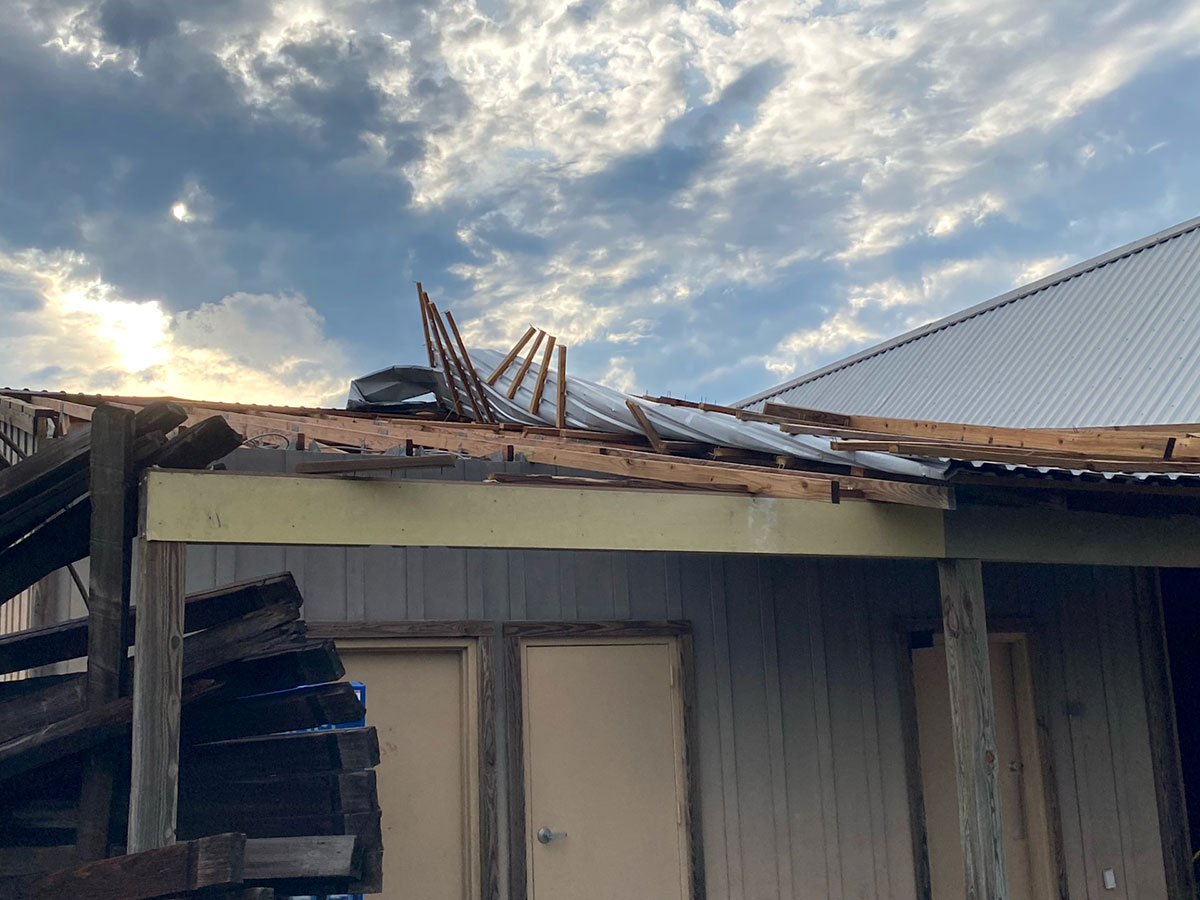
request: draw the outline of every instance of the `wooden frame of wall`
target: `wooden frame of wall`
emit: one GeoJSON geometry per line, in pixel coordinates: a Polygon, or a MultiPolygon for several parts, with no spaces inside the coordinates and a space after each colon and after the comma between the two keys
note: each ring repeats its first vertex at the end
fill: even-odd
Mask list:
{"type": "Polygon", "coordinates": [[[527,639],[548,638],[602,638],[672,637],[678,639],[684,738],[683,744],[685,785],[687,801],[684,807],[685,827],[689,840],[692,894],[693,900],[703,900],[706,896],[699,798],[698,737],[696,718],[696,685],[691,622],[670,619],[666,621],[539,621],[505,623],[503,627],[508,772],[509,868],[509,900],[523,900],[527,897],[526,808],[522,658],[522,645],[527,639]]]}
{"type": "Polygon", "coordinates": [[[497,789],[497,756],[495,666],[496,625],[490,622],[469,620],[457,621],[414,621],[353,622],[339,621],[308,622],[308,633],[312,638],[352,642],[378,642],[393,641],[407,645],[428,641],[435,646],[450,640],[472,641],[476,647],[477,665],[478,802],[479,806],[480,895],[483,900],[496,900],[500,897],[497,789]]]}
{"type": "MultiPolygon", "coordinates": [[[[924,802],[924,793],[917,725],[917,706],[913,668],[912,650],[921,645],[921,638],[928,639],[943,632],[942,620],[898,618],[894,621],[897,673],[901,705],[901,724],[904,746],[907,794],[918,900],[932,900],[932,890],[924,802]]],[[[1056,772],[1050,747],[1050,715],[1047,707],[1043,658],[1044,635],[1039,625],[1031,619],[988,618],[988,636],[1020,636],[1023,640],[1033,703],[1038,757],[1050,843],[1050,862],[1054,884],[1054,895],[1062,900],[1069,897],[1056,772]]]]}

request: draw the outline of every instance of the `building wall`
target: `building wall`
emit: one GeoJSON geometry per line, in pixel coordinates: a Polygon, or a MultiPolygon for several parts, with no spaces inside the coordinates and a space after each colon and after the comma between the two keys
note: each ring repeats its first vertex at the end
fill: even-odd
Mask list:
{"type": "MultiPolygon", "coordinates": [[[[702,817],[708,896],[736,900],[910,900],[916,893],[900,709],[897,620],[936,620],[939,614],[936,570],[931,562],[717,556],[684,554],[400,548],[193,546],[188,557],[188,590],[289,569],[303,590],[309,620],[488,619],[690,619],[694,628],[702,817]]],[[[985,565],[985,586],[990,615],[1034,622],[1035,678],[1048,717],[1043,749],[1053,759],[1070,896],[1079,900],[1166,900],[1132,599],[1134,587],[1130,569],[985,565]],[[1109,867],[1117,874],[1117,891],[1103,891],[1100,873],[1109,867]]],[[[242,451],[230,465],[242,470],[282,471],[298,454],[273,451],[242,451]]],[[[488,470],[530,471],[528,465],[468,462],[440,477],[479,480],[488,470]]],[[[926,790],[954,790],[952,772],[926,790]]],[[[501,847],[505,846],[506,808],[501,797],[501,847]]],[[[413,477],[438,477],[428,469],[413,477]]]]}

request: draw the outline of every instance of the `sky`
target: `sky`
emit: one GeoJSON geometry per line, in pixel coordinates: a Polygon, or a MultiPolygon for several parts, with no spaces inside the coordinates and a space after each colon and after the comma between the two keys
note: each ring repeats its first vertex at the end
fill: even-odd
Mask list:
{"type": "Polygon", "coordinates": [[[568,344],[570,373],[620,389],[729,403],[914,327],[1200,213],[1200,1],[932,0],[928,2],[552,0],[205,0],[8,0],[0,5],[0,386],[297,404],[342,404],[349,379],[389,365],[425,361],[414,281],[461,322],[469,346],[506,350],[533,323],[568,344]]]}

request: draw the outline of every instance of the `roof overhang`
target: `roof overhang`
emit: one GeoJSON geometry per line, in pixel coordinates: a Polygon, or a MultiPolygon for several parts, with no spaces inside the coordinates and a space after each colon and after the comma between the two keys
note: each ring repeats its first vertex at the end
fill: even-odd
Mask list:
{"type": "Polygon", "coordinates": [[[155,470],[144,476],[143,527],[147,540],[191,543],[623,550],[892,558],[977,558],[996,561],[1105,565],[1200,566],[1200,516],[1147,518],[1065,510],[980,507],[946,510],[858,501],[837,503],[680,491],[576,489],[507,485],[155,470]]]}

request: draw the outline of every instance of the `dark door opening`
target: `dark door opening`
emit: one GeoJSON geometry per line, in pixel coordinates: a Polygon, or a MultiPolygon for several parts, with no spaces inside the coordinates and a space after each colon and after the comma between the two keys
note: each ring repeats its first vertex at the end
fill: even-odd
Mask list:
{"type": "MultiPolygon", "coordinates": [[[[1193,852],[1200,846],[1200,687],[1195,674],[1200,671],[1200,570],[1194,569],[1160,569],[1164,621],[1173,687],[1174,701],[1191,845],[1193,852]]],[[[1200,872],[1193,858],[1193,870],[1200,877],[1200,872]]]]}

